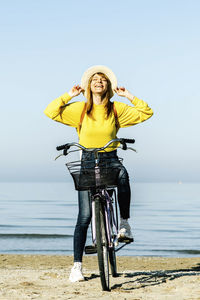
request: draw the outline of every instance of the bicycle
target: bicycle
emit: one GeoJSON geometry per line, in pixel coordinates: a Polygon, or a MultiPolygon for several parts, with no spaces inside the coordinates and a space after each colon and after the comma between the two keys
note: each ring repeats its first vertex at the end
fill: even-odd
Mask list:
{"type": "MultiPolygon", "coordinates": [[[[117,276],[116,252],[134,240],[123,240],[124,245],[117,247],[119,246],[117,235],[119,229],[118,226],[118,212],[115,189],[117,185],[117,180],[120,170],[119,165],[115,166],[109,165],[109,162],[100,163],[98,153],[109,147],[113,143],[119,143],[123,146],[116,147],[125,150],[129,149],[136,152],[136,150],[130,147],[127,147],[127,143],[135,143],[134,139],[115,138],[111,140],[104,146],[100,148],[86,148],[77,143],[69,143],[56,147],[58,151],[63,150],[63,154],[59,155],[56,159],[63,155],[67,155],[71,152],[82,150],[88,152],[94,152],[94,161],[85,162],[83,161],[75,161],[66,163],[67,168],[72,176],[76,190],[89,190],[92,207],[92,224],[91,228],[93,245],[85,247],[85,254],[92,254],[97,253],[102,290],[106,291],[110,291],[109,282],[109,262],[110,260],[111,273],[113,277],[117,276]],[[75,147],[79,149],[68,151],[72,147],[75,147]]],[[[123,159],[119,159],[121,164],[123,159]]]]}

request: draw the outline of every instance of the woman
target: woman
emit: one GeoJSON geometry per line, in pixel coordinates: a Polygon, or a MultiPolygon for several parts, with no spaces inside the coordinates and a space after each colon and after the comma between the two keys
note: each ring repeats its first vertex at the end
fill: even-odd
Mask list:
{"type": "MultiPolygon", "coordinates": [[[[96,148],[104,146],[107,142],[116,137],[117,131],[122,127],[126,127],[134,125],[144,121],[152,116],[153,112],[145,102],[132,95],[128,90],[123,87],[117,88],[117,80],[113,72],[108,68],[104,66],[93,66],[84,73],[81,80],[81,86],[76,85],[68,92],[56,99],[47,106],[45,113],[47,116],[54,120],[76,128],[79,138],[79,143],[87,148],[96,148]],[[120,97],[125,97],[133,104],[130,106],[120,102],[110,101],[115,91],[120,97]],[[81,94],[83,93],[87,101],[68,103],[71,99],[81,94]]],[[[86,240],[87,231],[91,218],[91,214],[88,191],[79,191],[78,195],[79,201],[79,212],[74,234],[74,266],[72,267],[69,279],[73,282],[84,280],[82,272],[82,260],[83,252],[86,240]]],[[[133,240],[130,226],[128,222],[130,205],[130,187],[128,174],[124,166],[121,165],[118,182],[118,200],[120,211],[120,230],[117,237],[121,240],[124,238],[133,240]]],[[[111,164],[120,164],[116,152],[117,145],[113,144],[113,148],[108,148],[106,152],[100,152],[100,158],[102,161],[110,159],[111,164]]],[[[92,159],[92,154],[83,152],[82,160],[92,159]]]]}

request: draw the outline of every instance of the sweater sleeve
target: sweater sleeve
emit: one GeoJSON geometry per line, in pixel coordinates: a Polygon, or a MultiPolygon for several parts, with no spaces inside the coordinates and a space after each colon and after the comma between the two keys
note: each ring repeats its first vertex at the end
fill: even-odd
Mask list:
{"type": "Polygon", "coordinates": [[[119,125],[121,128],[126,127],[128,127],[139,123],[144,121],[148,119],[153,115],[153,111],[152,110],[148,105],[147,103],[142,100],[137,98],[138,97],[134,97],[134,99],[130,102],[135,106],[131,106],[124,103],[119,102],[115,102],[115,104],[117,112],[119,125]]]}
{"type": "Polygon", "coordinates": [[[74,127],[78,127],[78,125],[80,121],[81,114],[84,106],[84,102],[78,102],[68,103],[71,99],[71,98],[68,93],[66,93],[52,101],[46,108],[44,112],[48,117],[58,122],[74,127]]]}

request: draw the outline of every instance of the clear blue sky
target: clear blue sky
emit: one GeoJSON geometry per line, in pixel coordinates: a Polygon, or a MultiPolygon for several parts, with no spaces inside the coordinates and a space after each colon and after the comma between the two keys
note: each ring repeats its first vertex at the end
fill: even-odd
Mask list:
{"type": "MultiPolygon", "coordinates": [[[[171,0],[167,1],[151,0],[101,1],[33,0],[35,1],[10,0],[1,2],[0,18],[1,38],[0,54],[1,64],[1,153],[0,157],[1,163],[0,180],[7,181],[55,181],[65,181],[66,171],[63,158],[57,163],[52,160],[57,154],[55,149],[57,145],[77,139],[74,129],[52,121],[42,113],[48,103],[70,89],[75,83],[79,83],[84,70],[93,65],[102,64],[111,68],[117,76],[119,84],[124,86],[134,94],[148,103],[154,109],[154,116],[144,123],[121,130],[117,136],[135,137],[138,154],[124,153],[125,162],[132,177],[137,181],[200,181],[200,150],[199,127],[200,95],[199,87],[200,69],[200,17],[200,1],[171,0]]],[[[127,102],[122,98],[115,96],[115,100],[127,102]]],[[[78,99],[83,100],[82,96],[78,99]]]]}

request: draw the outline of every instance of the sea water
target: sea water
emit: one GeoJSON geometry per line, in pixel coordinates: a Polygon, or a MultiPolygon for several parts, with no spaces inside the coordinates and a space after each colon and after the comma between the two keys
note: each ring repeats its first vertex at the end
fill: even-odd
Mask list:
{"type": "MultiPolygon", "coordinates": [[[[77,202],[77,193],[74,189],[72,181],[69,182],[55,183],[40,182],[28,183],[16,182],[0,183],[0,253],[27,254],[40,254],[73,255],[73,235],[78,211],[77,202]]],[[[134,236],[135,242],[128,245],[118,252],[118,255],[139,256],[152,256],[183,257],[200,256],[200,183],[132,183],[131,217],[130,222],[134,236]]],[[[88,233],[87,244],[91,244],[91,234],[89,228],[88,233]]]]}

